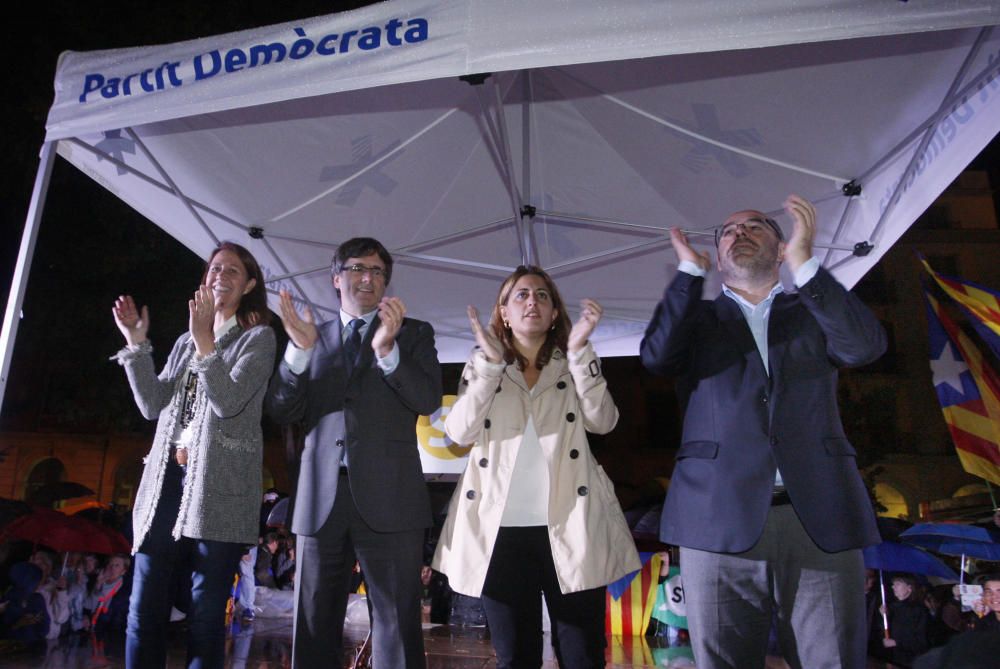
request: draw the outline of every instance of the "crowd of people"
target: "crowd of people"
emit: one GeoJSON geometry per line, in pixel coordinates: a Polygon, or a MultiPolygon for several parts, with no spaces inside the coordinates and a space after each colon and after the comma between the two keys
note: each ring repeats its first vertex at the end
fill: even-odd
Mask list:
{"type": "Polygon", "coordinates": [[[98,556],[94,554],[68,553],[63,558],[45,549],[36,549],[28,560],[12,564],[7,573],[9,587],[0,601],[2,620],[0,624],[0,639],[26,643],[56,639],[69,634],[93,632],[101,635],[110,631],[124,631],[131,585],[130,574],[131,557],[124,555],[98,556]]]}
{"type": "MultiPolygon", "coordinates": [[[[562,667],[604,667],[605,586],[641,566],[613,486],[591,453],[586,434],[614,430],[619,415],[590,339],[604,312],[598,301],[583,299],[573,320],[552,277],[538,266],[522,265],[502,281],[485,324],[473,306],[468,307],[469,330],[475,343],[444,426],[450,439],[473,447],[429,565],[424,537],[433,520],[414,429],[416,417],[437,411],[444,390],[431,324],[407,317],[403,299],[387,295],[394,259],[378,240],[360,236],[339,244],[329,274],[341,311],[322,324],[303,302],[280,290],[280,320],[290,342],[278,361],[261,267],[245,247],[224,241],[209,256],[200,284],[188,303],[189,329],[176,340],[161,372],[153,368],[149,311],[122,294],[112,310],[126,346],[117,354],[142,415],[158,424],[133,507],[134,569],[127,618],[126,664],[130,669],[164,667],[172,584],[181,581],[188,594],[188,667],[223,667],[225,607],[238,572],[240,616],[253,619],[255,587],[294,590],[293,667],[325,667],[342,653],[342,627],[357,566],[370,607],[374,667],[423,667],[425,662],[421,619],[441,596],[466,607],[468,619],[486,619],[500,668],[541,665],[542,595],[552,624],[554,649],[562,667]],[[293,503],[286,525],[295,538],[269,531],[261,521],[262,414],[302,433],[293,503]]],[[[793,194],[784,203],[791,234],[760,210],[736,211],[716,229],[714,263],[675,227],[669,239],[680,263],[646,329],[639,351],[646,370],[674,377],[684,417],[682,439],[660,522],[659,539],[679,547],[692,649],[701,669],[762,666],[770,641],[793,667],[864,667],[868,634],[882,614],[866,616],[861,548],[879,541],[873,510],[836,407],[837,370],[875,361],[886,348],[886,334],[874,314],[822,267],[811,251],[818,221],[814,205],[793,194]],[[702,299],[706,276],[715,266],[724,290],[714,301],[702,299]],[[784,265],[798,291],[786,294],[778,273],[784,265]]],[[[884,610],[890,629],[872,647],[883,656],[904,662],[946,638],[955,623],[952,602],[940,592],[925,600],[918,583],[904,574],[893,581],[894,598],[884,610]]],[[[21,606],[41,614],[39,603],[69,598],[69,581],[53,580],[51,559],[17,569],[21,606]],[[22,596],[32,585],[42,598],[22,596]]],[[[122,591],[107,580],[129,566],[115,557],[89,589],[91,612],[111,613],[122,591]]],[[[47,630],[69,625],[69,606],[46,604],[47,630]]],[[[1000,586],[983,600],[992,612],[977,625],[993,627],[1000,586]]],[[[263,507],[273,507],[278,493],[268,491],[263,507]]]]}
{"type": "Polygon", "coordinates": [[[906,573],[893,573],[885,580],[892,585],[887,590],[884,603],[876,572],[870,569],[866,573],[865,586],[868,632],[868,652],[870,656],[903,667],[947,667],[940,659],[949,645],[975,647],[979,637],[974,633],[1000,631],[1000,574],[982,574],[975,579],[982,589],[982,594],[969,606],[963,606],[960,600],[959,586],[950,584],[932,585],[922,576],[906,573]],[[974,636],[960,636],[968,632],[974,636]]]}

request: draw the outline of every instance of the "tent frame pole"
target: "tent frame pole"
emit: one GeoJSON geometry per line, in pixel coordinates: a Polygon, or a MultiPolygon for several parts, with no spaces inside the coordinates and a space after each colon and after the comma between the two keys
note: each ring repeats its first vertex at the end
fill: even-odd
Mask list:
{"type": "Polygon", "coordinates": [[[40,154],[40,162],[36,175],[25,223],[4,319],[0,342],[2,349],[2,367],[0,367],[0,406],[2,406],[9,374],[19,322],[39,229],[53,169],[55,152],[55,142],[45,142],[42,146],[40,154]]]}

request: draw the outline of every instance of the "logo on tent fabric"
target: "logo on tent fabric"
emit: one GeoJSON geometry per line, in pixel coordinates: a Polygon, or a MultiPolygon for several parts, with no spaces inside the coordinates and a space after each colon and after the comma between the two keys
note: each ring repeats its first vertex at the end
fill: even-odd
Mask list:
{"type": "MultiPolygon", "coordinates": [[[[366,187],[370,188],[385,198],[398,186],[398,182],[380,171],[383,164],[365,170],[370,166],[381,161],[401,144],[400,140],[395,140],[378,153],[373,153],[373,143],[371,135],[365,135],[351,140],[352,152],[352,163],[323,167],[319,179],[324,182],[349,180],[340,191],[336,199],[337,205],[350,206],[354,205],[366,187]]],[[[385,164],[397,159],[406,150],[402,150],[385,160],[385,164]]]]}
{"type": "MultiPolygon", "coordinates": [[[[104,132],[105,139],[98,143],[95,148],[114,159],[123,163],[125,158],[124,154],[134,155],[136,153],[135,142],[128,138],[121,136],[121,130],[113,130],[104,132]]],[[[125,174],[129,171],[120,165],[116,165],[116,170],[119,177],[125,174]]],[[[98,153],[98,161],[103,160],[103,156],[98,153]]]]}
{"type": "MultiPolygon", "coordinates": [[[[762,145],[762,140],[759,132],[753,128],[726,130],[721,127],[715,105],[705,104],[692,104],[695,126],[692,131],[731,146],[745,148],[762,145]]],[[[733,178],[743,178],[750,175],[750,169],[746,161],[741,156],[723,148],[701,142],[685,135],[677,135],[694,144],[680,162],[683,166],[695,174],[701,173],[713,158],[733,178]]]]}

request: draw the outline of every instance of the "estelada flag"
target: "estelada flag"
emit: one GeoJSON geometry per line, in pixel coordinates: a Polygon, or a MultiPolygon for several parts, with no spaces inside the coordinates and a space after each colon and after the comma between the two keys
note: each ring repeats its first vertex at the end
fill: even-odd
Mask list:
{"type": "Polygon", "coordinates": [[[921,261],[927,271],[947,295],[957,303],[969,317],[969,321],[983,340],[991,349],[998,360],[1000,360],[1000,294],[991,289],[963,279],[942,275],[933,270],[922,256],[921,261]]]}
{"type": "Polygon", "coordinates": [[[975,344],[951,319],[932,295],[925,288],[930,350],[930,363],[933,375],[933,383],[960,460],[966,471],[1000,485],[1000,381],[993,369],[984,363],[982,354],[975,344]]]}
{"type": "Polygon", "coordinates": [[[608,585],[606,591],[606,633],[613,636],[643,636],[648,626],[655,603],[659,576],[662,559],[658,553],[643,552],[639,554],[642,567],[639,571],[633,572],[608,585]]]}

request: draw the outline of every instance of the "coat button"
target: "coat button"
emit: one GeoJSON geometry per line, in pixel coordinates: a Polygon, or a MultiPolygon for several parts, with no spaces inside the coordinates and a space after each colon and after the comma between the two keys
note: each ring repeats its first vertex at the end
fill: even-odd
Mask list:
{"type": "Polygon", "coordinates": [[[769,401],[767,396],[762,396],[761,401],[763,402],[761,403],[767,404],[768,402],[769,401]]]}
{"type": "Polygon", "coordinates": [[[568,422],[574,422],[575,420],[575,414],[572,412],[568,413],[567,412],[566,418],[568,422]]]}
{"type": "Polygon", "coordinates": [[[557,388],[560,389],[565,389],[566,387],[566,383],[563,381],[559,381],[557,384],[557,388]]]}
{"type": "Polygon", "coordinates": [[[336,442],[336,446],[341,447],[343,447],[345,443],[343,439],[337,439],[336,442]]]}
{"type": "Polygon", "coordinates": [[[488,419],[487,418],[484,422],[484,426],[487,430],[488,429],[491,427],[491,421],[488,419]]]}
{"type": "Polygon", "coordinates": [[[589,492],[587,487],[585,486],[580,486],[577,491],[579,496],[586,496],[589,492]]]}
{"type": "Polygon", "coordinates": [[[484,457],[480,459],[478,463],[480,467],[481,467],[485,468],[488,464],[488,459],[484,457]]]}
{"type": "Polygon", "coordinates": [[[462,381],[462,385],[468,386],[468,379],[463,378],[462,381]]]}
{"type": "Polygon", "coordinates": [[[569,453],[569,457],[572,459],[577,459],[579,456],[579,451],[576,449],[572,449],[569,453]]]}
{"type": "Polygon", "coordinates": [[[476,496],[476,495],[475,491],[471,490],[470,490],[466,492],[466,498],[470,500],[474,500],[476,496]]]}
{"type": "Polygon", "coordinates": [[[772,436],[770,439],[770,446],[774,446],[778,445],[779,441],[777,437],[772,436]]]}
{"type": "Polygon", "coordinates": [[[502,385],[498,385],[495,391],[495,393],[497,393],[501,392],[502,388],[502,385]]]}

